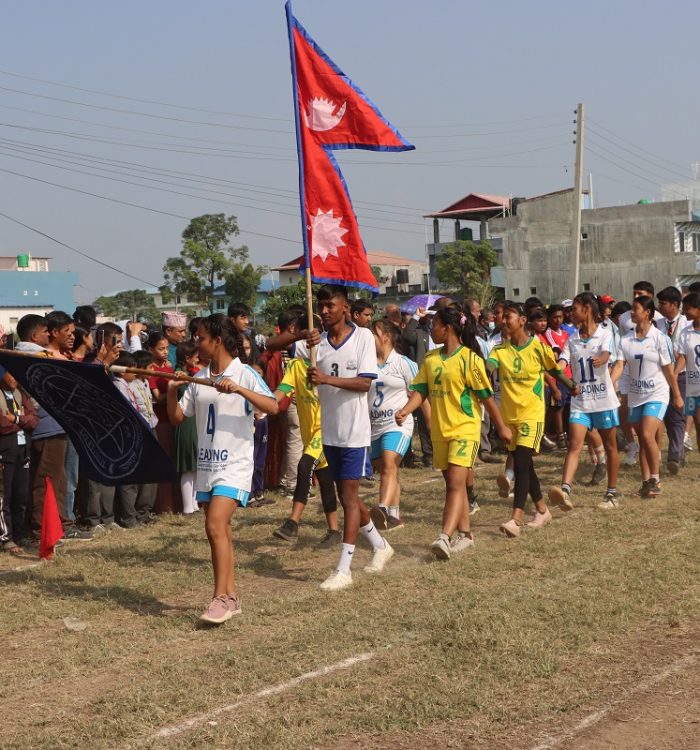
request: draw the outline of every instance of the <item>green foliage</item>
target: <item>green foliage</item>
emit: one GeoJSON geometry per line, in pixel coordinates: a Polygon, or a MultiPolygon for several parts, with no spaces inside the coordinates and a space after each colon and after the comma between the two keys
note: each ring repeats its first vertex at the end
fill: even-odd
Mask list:
{"type": "Polygon", "coordinates": [[[227,291],[237,301],[253,304],[255,300],[255,293],[266,268],[261,266],[254,267],[248,260],[249,255],[247,246],[235,247],[228,246],[231,238],[239,234],[236,216],[226,216],[222,214],[206,214],[192,219],[182,235],[182,249],[179,256],[167,258],[163,270],[165,282],[161,290],[166,305],[174,295],[186,295],[189,302],[197,302],[208,307],[213,313],[213,296],[215,288],[224,281],[227,291]]]}
{"type": "MultiPolygon", "coordinates": [[[[277,320],[279,315],[284,309],[293,304],[300,304],[306,306],[306,282],[302,280],[295,284],[290,284],[280,288],[268,295],[262,308],[261,312],[261,316],[264,321],[272,327],[277,326],[277,320]]],[[[322,286],[317,284],[312,284],[312,289],[314,293],[322,286]]]]}
{"type": "Polygon", "coordinates": [[[101,312],[104,316],[113,318],[117,320],[134,320],[141,318],[157,322],[159,318],[159,314],[152,297],[143,290],[137,289],[117,293],[112,296],[101,296],[93,302],[93,306],[101,312]]]}
{"type": "Polygon", "coordinates": [[[436,273],[439,280],[445,287],[446,291],[456,291],[464,297],[473,297],[479,299],[487,299],[493,295],[490,279],[490,269],[497,263],[497,253],[487,239],[481,242],[465,241],[460,240],[449,244],[444,247],[436,259],[436,273]]]}

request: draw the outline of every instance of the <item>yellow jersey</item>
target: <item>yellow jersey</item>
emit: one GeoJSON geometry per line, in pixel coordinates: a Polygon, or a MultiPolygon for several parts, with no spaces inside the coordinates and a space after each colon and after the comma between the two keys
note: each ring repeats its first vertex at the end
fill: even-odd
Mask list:
{"type": "Polygon", "coordinates": [[[481,426],[481,412],[479,399],[485,399],[493,395],[483,359],[466,347],[461,346],[450,355],[444,356],[441,349],[433,350],[426,355],[417,375],[410,385],[410,390],[419,392],[428,397],[431,405],[431,438],[436,441],[448,441],[458,438],[479,441],[481,426]]]}
{"type": "Polygon", "coordinates": [[[307,373],[310,364],[308,360],[300,358],[295,358],[289,361],[284,377],[276,389],[288,395],[296,393],[296,402],[301,436],[305,449],[315,441],[313,447],[321,447],[321,412],[319,399],[313,387],[308,384],[307,373]]]}
{"type": "Polygon", "coordinates": [[[545,417],[545,393],[544,372],[554,375],[560,373],[553,350],[544,344],[536,337],[531,337],[527,343],[519,347],[514,345],[509,341],[499,344],[490,352],[487,363],[497,369],[501,391],[500,410],[505,423],[536,422],[543,422],[545,417]]]}

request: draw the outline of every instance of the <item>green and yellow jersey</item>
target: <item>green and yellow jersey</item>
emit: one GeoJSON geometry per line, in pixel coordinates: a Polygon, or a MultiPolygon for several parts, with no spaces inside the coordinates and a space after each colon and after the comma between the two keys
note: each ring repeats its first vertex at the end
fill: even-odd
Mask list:
{"type": "Polygon", "coordinates": [[[288,395],[296,394],[296,403],[302,441],[304,445],[304,452],[317,458],[322,454],[321,423],[321,412],[319,399],[313,387],[308,383],[307,374],[310,363],[307,359],[295,358],[289,362],[283,378],[276,389],[288,395]]]}
{"type": "Polygon", "coordinates": [[[441,349],[434,350],[426,355],[418,373],[410,385],[410,390],[419,392],[428,397],[431,405],[431,436],[434,441],[448,441],[458,438],[479,441],[481,425],[481,412],[479,400],[493,395],[483,359],[466,347],[461,346],[451,354],[444,357],[441,349]]]}
{"type": "Polygon", "coordinates": [[[531,337],[523,346],[515,346],[509,341],[497,345],[490,353],[487,362],[490,367],[497,368],[501,391],[500,410],[505,422],[511,424],[526,422],[543,422],[545,417],[545,391],[544,372],[555,376],[560,373],[553,350],[544,344],[536,337],[531,337]]]}

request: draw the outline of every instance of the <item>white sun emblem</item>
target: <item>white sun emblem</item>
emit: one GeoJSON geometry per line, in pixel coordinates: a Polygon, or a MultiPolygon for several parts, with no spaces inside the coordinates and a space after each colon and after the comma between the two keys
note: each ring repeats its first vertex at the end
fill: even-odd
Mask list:
{"type": "Polygon", "coordinates": [[[346,112],[347,103],[345,101],[340,107],[336,107],[335,103],[327,99],[318,97],[308,101],[309,111],[303,111],[305,123],[308,128],[314,131],[327,131],[332,129],[338,125],[344,116],[346,112]]]}
{"type": "Polygon", "coordinates": [[[338,248],[346,246],[341,237],[349,231],[341,227],[342,216],[338,218],[334,218],[332,210],[324,212],[319,208],[316,215],[310,215],[310,223],[312,256],[319,256],[324,263],[329,255],[338,256],[338,248]]]}

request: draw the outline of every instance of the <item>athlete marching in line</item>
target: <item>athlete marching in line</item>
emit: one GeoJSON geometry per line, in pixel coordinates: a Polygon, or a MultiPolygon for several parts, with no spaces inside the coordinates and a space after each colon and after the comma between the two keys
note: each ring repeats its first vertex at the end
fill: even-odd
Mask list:
{"type": "Polygon", "coordinates": [[[387,319],[372,322],[371,329],[374,334],[378,366],[378,376],[372,383],[368,399],[372,433],[371,458],[375,468],[380,474],[379,505],[370,509],[370,516],[379,530],[394,530],[404,526],[399,510],[400,490],[398,469],[411,444],[414,421],[410,415],[398,429],[394,414],[406,403],[409,387],[418,371],[416,363],[399,353],[400,329],[387,319]]]}
{"type": "Polygon", "coordinates": [[[700,451],[700,293],[690,292],[683,301],[684,316],[692,323],[683,329],[676,345],[676,352],[677,358],[675,368],[676,375],[686,368],[686,384],[685,415],[694,419],[698,447],[700,451]]]}
{"type": "Polygon", "coordinates": [[[631,319],[636,328],[621,337],[621,357],[613,368],[612,379],[615,384],[627,362],[630,374],[629,397],[629,422],[634,428],[639,438],[642,484],[639,493],[642,498],[654,498],[662,492],[659,478],[660,456],[659,442],[661,429],[669,401],[669,386],[675,408],[683,410],[684,404],[673,369],[674,358],[670,339],[654,325],[655,307],[653,297],[642,296],[635,299],[632,305],[631,319]]]}
{"type": "Polygon", "coordinates": [[[205,527],[210,546],[214,578],[214,596],[200,620],[209,624],[221,624],[242,610],[236,590],[232,541],[231,518],[237,503],[245,507],[249,498],[253,472],[254,430],[254,411],[276,414],[279,406],[265,383],[253,369],[241,363],[242,342],[240,334],[229,319],[221,313],[204,318],[197,329],[196,338],[201,359],[209,360],[209,365],[197,373],[198,377],[210,379],[215,387],[191,383],[178,403],[177,390],[181,383],[175,380],[169,382],[167,394],[168,415],[172,424],[179,424],[187,417],[195,416],[198,436],[196,487],[196,500],[205,507],[205,527]]]}
{"type": "Polygon", "coordinates": [[[519,536],[526,501],[529,494],[535,504],[536,512],[531,522],[526,525],[532,528],[540,528],[551,522],[551,514],[545,503],[533,461],[533,454],[539,450],[544,430],[545,408],[544,374],[547,373],[566,385],[574,396],[578,393],[574,383],[558,368],[552,348],[544,345],[536,336],[530,335],[527,328],[527,317],[522,304],[508,301],[504,306],[504,324],[509,340],[493,348],[486,362],[490,369],[498,369],[501,391],[501,411],[505,424],[513,433],[507,449],[513,455],[514,485],[514,504],[511,519],[501,525],[500,530],[510,538],[519,536]]]}
{"type": "MultiPolygon", "coordinates": [[[[322,504],[328,526],[327,532],[318,545],[318,549],[329,549],[338,545],[341,538],[338,528],[336,491],[332,475],[323,453],[321,426],[321,413],[318,395],[308,380],[309,360],[297,356],[289,362],[283,378],[274,394],[279,403],[295,394],[301,436],[303,443],[303,454],[298,463],[296,485],[293,492],[293,500],[291,516],[272,534],[277,538],[292,542],[297,539],[299,524],[308,500],[314,473],[318,479],[322,504]]],[[[307,329],[306,315],[296,323],[300,329],[307,329]]]]}
{"type": "Polygon", "coordinates": [[[379,573],[395,552],[377,530],[366,507],[359,497],[359,480],[372,472],[369,456],[371,433],[367,395],[373,379],[377,378],[377,363],[374,339],[371,331],[348,322],[349,304],[345,288],[338,285],[324,285],[317,293],[318,311],[325,330],[321,337],[316,330],[309,332],[308,343],[311,347],[318,344],[317,366],[308,369],[309,381],[317,387],[321,409],[321,428],[323,439],[323,451],[332,473],[344,511],[343,547],[337,567],[321,585],[323,590],[340,590],[352,584],[351,564],[358,532],[360,528],[374,550],[372,560],[364,569],[368,573],[379,573]]]}
{"type": "Polygon", "coordinates": [[[503,441],[511,442],[512,432],[506,427],[496,406],[475,333],[472,315],[463,316],[458,310],[442,309],[435,314],[431,334],[433,342],[442,347],[427,354],[416,377],[410,387],[412,394],[405,406],[396,413],[395,420],[400,426],[428,398],[431,405],[431,433],[434,467],[442,471],[447,486],[441,533],[431,545],[431,552],[436,559],[448,560],[452,554],[466,550],[474,545],[470,522],[467,481],[479,450],[481,426],[480,401],[484,406],[503,441]]]}
{"type": "Polygon", "coordinates": [[[618,358],[612,330],[601,325],[598,302],[592,293],[585,292],[576,296],[573,301],[572,319],[577,328],[564,345],[562,357],[570,365],[573,379],[579,389],[577,395],[572,397],[569,424],[569,445],[563,469],[562,484],[549,490],[549,500],[563,510],[572,510],[571,489],[579,462],[580,452],[588,435],[597,429],[605,449],[608,483],[603,501],[597,507],[601,509],[610,509],[619,507],[616,488],[619,464],[616,429],[619,425],[619,402],[612,384],[609,368],[618,358]]]}

